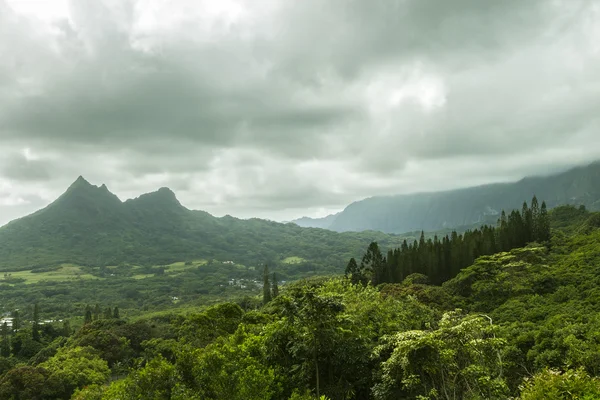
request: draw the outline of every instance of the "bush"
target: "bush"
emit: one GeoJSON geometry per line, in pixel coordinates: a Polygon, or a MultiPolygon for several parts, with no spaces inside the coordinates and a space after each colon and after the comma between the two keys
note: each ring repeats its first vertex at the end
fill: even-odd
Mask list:
{"type": "Polygon", "coordinates": [[[569,370],[563,372],[547,369],[530,378],[526,378],[520,387],[521,391],[521,400],[555,399],[555,400],[566,399],[573,399],[590,400],[600,398],[600,380],[595,377],[590,377],[583,369],[569,370]]]}

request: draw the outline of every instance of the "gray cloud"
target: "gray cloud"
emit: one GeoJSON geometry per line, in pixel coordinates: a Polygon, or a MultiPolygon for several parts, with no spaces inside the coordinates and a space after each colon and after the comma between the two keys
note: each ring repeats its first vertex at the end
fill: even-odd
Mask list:
{"type": "Polygon", "coordinates": [[[0,193],[0,210],[7,210],[0,223],[53,199],[80,173],[95,183],[104,182],[123,199],[164,186],[175,188],[186,205],[215,213],[288,219],[300,215],[337,210],[355,199],[380,194],[443,189],[493,181],[508,180],[600,159],[598,138],[600,97],[600,8],[592,1],[551,0],[486,2],[471,0],[302,1],[224,2],[181,0],[166,2],[94,0],[70,0],[68,16],[48,21],[16,12],[13,0],[0,0],[0,193]]]}
{"type": "Polygon", "coordinates": [[[9,179],[19,181],[45,181],[50,180],[50,169],[51,165],[43,161],[33,159],[29,159],[23,154],[16,153],[1,161],[0,174],[9,179]]]}

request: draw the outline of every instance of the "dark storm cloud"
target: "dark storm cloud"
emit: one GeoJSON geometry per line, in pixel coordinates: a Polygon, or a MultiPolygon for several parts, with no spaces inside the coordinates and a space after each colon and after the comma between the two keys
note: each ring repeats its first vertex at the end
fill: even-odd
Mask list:
{"type": "Polygon", "coordinates": [[[104,182],[123,199],[167,185],[179,191],[185,205],[221,214],[269,216],[288,219],[295,215],[339,208],[353,200],[379,194],[441,189],[509,179],[548,170],[552,165],[570,166],[600,157],[597,134],[600,123],[596,111],[600,106],[600,10],[597,4],[583,0],[481,1],[477,0],[285,1],[158,1],[70,0],[68,16],[49,21],[16,12],[15,0],[0,0],[0,189],[12,191],[3,204],[7,207],[27,203],[26,195],[50,200],[81,173],[96,184],[104,182]]]}

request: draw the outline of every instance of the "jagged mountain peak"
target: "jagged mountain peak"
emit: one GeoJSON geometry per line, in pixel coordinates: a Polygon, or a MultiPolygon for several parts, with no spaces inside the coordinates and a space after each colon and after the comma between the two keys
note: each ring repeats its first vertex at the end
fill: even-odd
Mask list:
{"type": "Polygon", "coordinates": [[[104,183],[99,187],[92,184],[80,175],[57,200],[55,203],[61,203],[67,201],[72,202],[72,201],[97,203],[102,202],[110,204],[117,204],[121,203],[118,197],[110,191],[104,183]]]}
{"type": "Polygon", "coordinates": [[[140,205],[157,207],[161,207],[169,209],[177,208],[178,209],[185,209],[185,207],[180,203],[175,194],[172,190],[167,187],[162,187],[157,190],[149,193],[143,194],[138,197],[134,199],[131,199],[126,202],[129,205],[140,205]]]}
{"type": "Polygon", "coordinates": [[[68,190],[71,189],[84,188],[88,187],[92,187],[94,186],[81,175],[69,186],[68,190]]]}

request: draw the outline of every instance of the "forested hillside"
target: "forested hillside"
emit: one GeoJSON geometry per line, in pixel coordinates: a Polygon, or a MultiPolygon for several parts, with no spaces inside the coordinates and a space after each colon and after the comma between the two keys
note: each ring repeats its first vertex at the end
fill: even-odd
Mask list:
{"type": "Polygon", "coordinates": [[[530,177],[514,183],[494,184],[458,190],[383,197],[374,197],[352,203],[332,219],[310,221],[306,220],[298,222],[304,226],[317,226],[341,232],[350,231],[376,230],[393,233],[399,233],[424,230],[434,231],[446,228],[471,227],[485,223],[495,223],[502,210],[519,209],[524,198],[528,199],[535,195],[539,198],[545,200],[549,208],[565,204],[586,206],[589,210],[600,210],[600,163],[596,162],[588,166],[576,168],[560,174],[546,177],[530,177]]]}
{"type": "Polygon", "coordinates": [[[190,210],[181,205],[171,190],[164,188],[132,200],[122,202],[104,186],[96,187],[80,177],[62,196],[45,208],[29,216],[13,221],[0,229],[0,271],[9,271],[45,267],[63,263],[71,263],[87,266],[108,266],[126,263],[149,266],[196,259],[232,261],[246,265],[255,265],[266,262],[275,263],[288,257],[296,257],[324,265],[340,265],[374,240],[390,245],[400,245],[401,238],[374,232],[340,234],[320,229],[303,229],[294,224],[282,224],[258,219],[242,220],[228,216],[217,218],[205,212],[190,210]]]}
{"type": "MultiPolygon", "coordinates": [[[[280,286],[273,285],[271,274],[264,273],[262,303],[242,301],[226,303],[199,310],[165,312],[132,319],[109,303],[81,310],[79,314],[61,322],[45,323],[43,302],[29,311],[13,312],[13,328],[3,326],[0,344],[0,398],[13,399],[295,399],[312,399],[318,396],[329,399],[591,399],[600,398],[600,347],[596,333],[600,329],[598,293],[600,282],[600,214],[589,213],[585,209],[566,206],[550,211],[551,238],[531,237],[527,247],[514,242],[510,250],[482,256],[441,285],[430,284],[443,279],[414,272],[401,282],[373,285],[374,269],[364,268],[365,280],[353,281],[352,277],[314,278],[280,286]]],[[[497,240],[505,235],[501,224],[494,232],[497,240]]],[[[363,261],[369,263],[369,247],[363,261]]],[[[523,215],[536,208],[532,205],[523,215]]]]}

